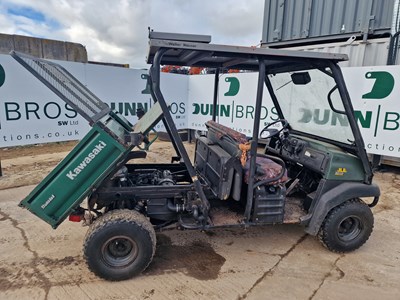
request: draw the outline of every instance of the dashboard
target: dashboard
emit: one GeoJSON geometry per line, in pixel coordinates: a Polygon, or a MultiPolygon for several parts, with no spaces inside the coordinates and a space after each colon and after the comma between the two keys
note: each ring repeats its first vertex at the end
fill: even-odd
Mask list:
{"type": "Polygon", "coordinates": [[[276,155],[280,156],[284,160],[299,164],[321,174],[325,173],[330,157],[329,153],[320,149],[316,149],[315,143],[311,143],[305,139],[294,136],[289,135],[279,139],[272,138],[266,149],[276,155]]]}

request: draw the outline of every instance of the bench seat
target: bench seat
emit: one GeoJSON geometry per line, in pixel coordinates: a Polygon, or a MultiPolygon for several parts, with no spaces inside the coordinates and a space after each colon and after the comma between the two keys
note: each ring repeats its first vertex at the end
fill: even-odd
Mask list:
{"type": "MultiPolygon", "coordinates": [[[[250,146],[248,138],[243,134],[223,125],[210,120],[211,121],[206,122],[206,126],[208,130],[207,137],[210,141],[210,142],[218,145],[231,155],[236,157],[241,160],[244,172],[244,179],[247,184],[248,182],[250,163],[250,159],[249,151],[243,149],[247,149],[249,150],[250,146]]],[[[270,159],[259,154],[256,159],[257,167],[255,177],[255,181],[262,181],[277,178],[277,180],[269,183],[270,184],[277,184],[286,182],[288,179],[286,171],[285,169],[282,178],[278,178],[282,171],[282,166],[270,159]]]]}

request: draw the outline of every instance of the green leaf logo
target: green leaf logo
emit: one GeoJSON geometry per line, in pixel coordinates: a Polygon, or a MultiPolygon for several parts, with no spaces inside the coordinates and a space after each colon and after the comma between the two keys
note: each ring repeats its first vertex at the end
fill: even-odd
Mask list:
{"type": "Polygon", "coordinates": [[[382,99],[388,96],[392,91],[394,87],[394,81],[395,83],[393,76],[388,72],[382,71],[378,71],[376,72],[367,72],[364,76],[368,79],[375,79],[375,82],[370,92],[363,95],[362,98],[365,99],[382,99]]]}
{"type": "Polygon", "coordinates": [[[225,80],[226,82],[230,83],[229,88],[229,90],[223,95],[226,96],[234,96],[238,94],[240,88],[240,84],[239,80],[235,77],[226,77],[225,80]]]}
{"type": "Polygon", "coordinates": [[[4,69],[0,64],[0,87],[4,84],[5,80],[5,73],[4,69]]]}

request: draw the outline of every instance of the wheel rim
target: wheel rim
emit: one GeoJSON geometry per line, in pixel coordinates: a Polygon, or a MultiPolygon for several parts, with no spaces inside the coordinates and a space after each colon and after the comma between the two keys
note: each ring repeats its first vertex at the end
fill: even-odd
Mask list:
{"type": "Polygon", "coordinates": [[[361,221],[359,217],[353,215],[345,218],[339,223],[338,230],[338,238],[342,241],[347,242],[352,240],[356,238],[361,232],[363,228],[362,222],[361,221]]]}
{"type": "Polygon", "coordinates": [[[126,266],[130,264],[137,258],[138,252],[138,247],[136,242],[132,238],[124,236],[118,236],[111,238],[104,243],[102,249],[101,248],[102,253],[102,257],[105,263],[112,267],[122,267],[126,266]]]}

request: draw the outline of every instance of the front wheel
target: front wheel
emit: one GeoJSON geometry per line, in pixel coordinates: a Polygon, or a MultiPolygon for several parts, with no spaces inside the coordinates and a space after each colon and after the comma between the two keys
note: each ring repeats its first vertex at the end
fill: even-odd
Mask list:
{"type": "Polygon", "coordinates": [[[352,199],[334,208],[329,212],[320,229],[318,236],[323,245],[331,251],[340,253],[349,252],[357,249],[367,241],[373,229],[374,219],[370,208],[363,202],[359,199],[352,199]]]}
{"type": "Polygon", "coordinates": [[[105,279],[115,281],[128,279],[142,272],[150,263],[155,252],[156,240],[156,236],[153,228],[150,222],[140,212],[123,209],[124,210],[114,210],[97,219],[91,226],[86,235],[84,243],[84,255],[89,268],[96,275],[105,279]]]}

